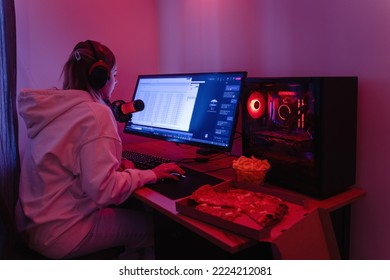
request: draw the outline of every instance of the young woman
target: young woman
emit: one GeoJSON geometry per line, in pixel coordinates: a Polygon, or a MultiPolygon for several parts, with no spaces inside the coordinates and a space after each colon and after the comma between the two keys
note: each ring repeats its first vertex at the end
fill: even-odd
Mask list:
{"type": "Polygon", "coordinates": [[[48,257],[53,259],[74,258],[110,247],[123,246],[127,248],[121,257],[126,258],[139,257],[138,252],[148,252],[143,258],[153,258],[153,225],[150,213],[113,207],[126,201],[136,189],[162,179],[178,180],[171,172],[183,173],[182,169],[174,163],[163,164],[151,170],[136,170],[131,162],[121,160],[122,147],[114,116],[104,100],[109,100],[116,83],[116,62],[114,54],[105,46],[95,41],[87,40],[76,45],[63,68],[63,89],[39,90],[22,90],[18,98],[19,111],[27,126],[28,140],[21,170],[19,198],[16,213],[18,227],[30,247],[48,257]]]}

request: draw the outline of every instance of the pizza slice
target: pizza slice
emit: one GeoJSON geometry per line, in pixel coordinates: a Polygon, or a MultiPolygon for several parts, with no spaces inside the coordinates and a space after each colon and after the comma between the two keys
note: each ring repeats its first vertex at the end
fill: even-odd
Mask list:
{"type": "Polygon", "coordinates": [[[233,221],[238,216],[244,213],[262,227],[266,227],[274,224],[280,221],[286,214],[288,210],[288,207],[281,198],[259,192],[255,192],[243,189],[237,189],[221,190],[217,191],[209,185],[205,185],[196,190],[191,196],[192,199],[199,204],[194,209],[226,220],[233,221]]]}
{"type": "Polygon", "coordinates": [[[236,208],[226,207],[211,205],[205,203],[203,204],[199,204],[194,208],[197,210],[202,212],[225,220],[232,221],[241,214],[241,210],[236,208]]]}
{"type": "Polygon", "coordinates": [[[219,197],[217,192],[209,185],[204,185],[199,188],[192,193],[190,197],[192,199],[196,202],[200,204],[207,204],[221,206],[222,202],[219,197]]]}
{"type": "Polygon", "coordinates": [[[231,190],[220,191],[217,193],[220,201],[221,201],[223,207],[224,206],[238,208],[240,208],[241,204],[245,202],[246,203],[250,203],[251,200],[252,202],[253,195],[254,194],[250,191],[242,189],[229,189],[231,190]]]}
{"type": "Polygon", "coordinates": [[[288,210],[288,206],[283,203],[275,202],[275,200],[264,199],[253,204],[243,207],[243,212],[251,218],[258,224],[263,227],[270,226],[280,221],[286,214],[288,210]]]}

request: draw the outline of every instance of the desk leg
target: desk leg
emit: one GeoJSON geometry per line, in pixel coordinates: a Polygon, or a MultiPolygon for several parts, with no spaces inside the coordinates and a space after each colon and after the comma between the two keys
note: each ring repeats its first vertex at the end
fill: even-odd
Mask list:
{"type": "Polygon", "coordinates": [[[324,209],[317,209],[278,237],[273,242],[275,249],[274,254],[275,258],[285,259],[308,260],[331,259],[340,259],[340,255],[331,220],[329,215],[324,209]]]}
{"type": "Polygon", "coordinates": [[[350,243],[350,221],[351,209],[351,205],[348,205],[334,211],[330,212],[330,215],[335,233],[340,251],[341,259],[345,259],[345,260],[349,259],[350,243]]]}

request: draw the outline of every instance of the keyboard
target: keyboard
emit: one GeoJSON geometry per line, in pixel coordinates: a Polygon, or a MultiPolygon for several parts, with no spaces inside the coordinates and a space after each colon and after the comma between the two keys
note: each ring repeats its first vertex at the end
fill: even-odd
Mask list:
{"type": "MultiPolygon", "coordinates": [[[[180,166],[185,172],[186,177],[184,180],[176,181],[170,180],[160,181],[153,184],[148,185],[149,188],[171,199],[177,199],[185,197],[190,195],[198,188],[206,184],[215,185],[223,182],[223,180],[208,174],[194,170],[185,166],[180,166]]],[[[127,150],[122,153],[123,157],[133,162],[136,168],[141,169],[150,169],[155,167],[163,163],[173,162],[168,159],[152,155],[151,155],[127,150]]]]}
{"type": "Polygon", "coordinates": [[[156,156],[133,151],[131,151],[127,150],[122,152],[122,156],[128,160],[132,161],[137,169],[151,169],[163,163],[167,163],[171,162],[170,160],[165,158],[156,156]]]}

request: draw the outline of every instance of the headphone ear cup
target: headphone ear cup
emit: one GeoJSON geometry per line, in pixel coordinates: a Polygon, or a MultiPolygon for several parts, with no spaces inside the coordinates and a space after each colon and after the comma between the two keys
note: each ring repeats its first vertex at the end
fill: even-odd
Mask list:
{"type": "Polygon", "coordinates": [[[101,60],[97,61],[99,62],[94,63],[91,67],[89,71],[88,80],[89,83],[94,90],[99,90],[104,87],[104,86],[110,78],[110,72],[108,67],[106,63],[101,60]]]}

